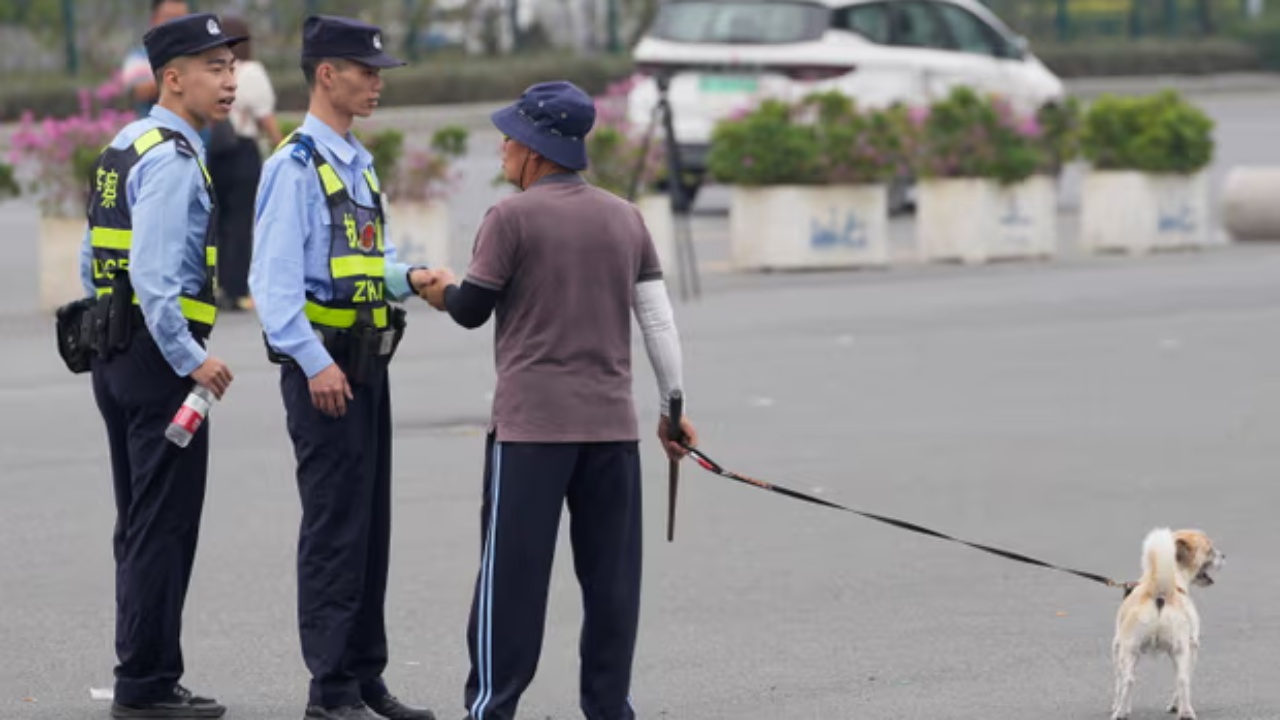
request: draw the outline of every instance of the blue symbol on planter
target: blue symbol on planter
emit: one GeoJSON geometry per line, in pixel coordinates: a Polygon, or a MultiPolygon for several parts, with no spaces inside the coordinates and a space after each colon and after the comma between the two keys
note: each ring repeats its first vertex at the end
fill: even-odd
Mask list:
{"type": "Polygon", "coordinates": [[[860,223],[855,213],[851,211],[846,212],[843,230],[839,224],[838,211],[832,207],[830,211],[830,222],[829,226],[824,226],[815,218],[811,220],[811,234],[810,239],[811,247],[816,248],[848,247],[855,248],[865,248],[868,243],[865,224],[860,223]]]}
{"type": "Polygon", "coordinates": [[[1158,230],[1159,234],[1174,233],[1190,233],[1194,231],[1196,226],[1192,209],[1186,200],[1161,205],[1158,211],[1158,230]]]}
{"type": "Polygon", "coordinates": [[[1018,195],[1015,193],[1010,193],[1007,211],[1000,219],[1000,223],[1006,227],[1023,227],[1030,226],[1033,222],[1031,217],[1022,213],[1018,200],[1018,195]]]}

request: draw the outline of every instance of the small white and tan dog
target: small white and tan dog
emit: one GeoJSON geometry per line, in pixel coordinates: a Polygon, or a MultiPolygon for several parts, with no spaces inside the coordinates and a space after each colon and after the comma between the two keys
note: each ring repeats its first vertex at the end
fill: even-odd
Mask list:
{"type": "Polygon", "coordinates": [[[1125,720],[1130,716],[1137,660],[1144,653],[1164,652],[1169,655],[1175,667],[1175,693],[1168,711],[1177,713],[1180,720],[1193,720],[1195,715],[1190,698],[1190,685],[1199,649],[1200,618],[1189,594],[1190,585],[1208,586],[1214,583],[1210,573],[1222,568],[1225,557],[1204,533],[1192,530],[1155,529],[1144,540],[1142,561],[1144,575],[1124,600],[1118,611],[1113,649],[1116,688],[1112,719],[1125,720]]]}

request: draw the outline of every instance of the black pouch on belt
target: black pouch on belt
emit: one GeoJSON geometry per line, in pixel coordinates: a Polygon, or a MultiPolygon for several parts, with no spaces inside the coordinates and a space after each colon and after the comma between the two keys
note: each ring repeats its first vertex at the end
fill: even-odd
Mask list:
{"type": "Polygon", "coordinates": [[[134,309],[132,285],[127,272],[117,271],[112,283],[113,287],[108,302],[105,351],[111,354],[121,352],[128,347],[132,338],[134,309]]]}
{"type": "Polygon", "coordinates": [[[56,311],[55,327],[56,331],[58,352],[69,370],[76,375],[90,370],[90,361],[92,353],[89,331],[90,325],[91,311],[97,304],[96,298],[84,298],[59,307],[56,311]]]}
{"type": "Polygon", "coordinates": [[[389,361],[393,357],[404,335],[407,324],[407,313],[402,307],[391,307],[389,311],[389,322],[393,333],[390,351],[387,353],[389,361]]]}

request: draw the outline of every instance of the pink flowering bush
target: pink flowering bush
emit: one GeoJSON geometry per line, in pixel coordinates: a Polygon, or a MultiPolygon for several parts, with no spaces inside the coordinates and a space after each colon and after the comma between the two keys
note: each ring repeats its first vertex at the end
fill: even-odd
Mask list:
{"type": "Polygon", "coordinates": [[[925,109],[912,108],[908,113],[905,140],[917,176],[927,178],[991,178],[1005,185],[1020,182],[1050,164],[1040,121],[1036,116],[1020,116],[1004,98],[983,96],[968,87],[959,87],[949,96],[925,109]]]}
{"type": "Polygon", "coordinates": [[[595,98],[596,118],[593,128],[586,138],[586,148],[590,164],[585,175],[591,183],[626,199],[634,188],[636,195],[655,191],[667,173],[665,148],[660,129],[654,131],[646,150],[644,137],[647,127],[635,127],[627,118],[627,96],[641,76],[634,76],[608,86],[603,94],[595,98]]]}
{"type": "Polygon", "coordinates": [[[431,202],[444,200],[455,191],[460,180],[460,174],[453,166],[457,159],[465,156],[467,149],[468,130],[460,126],[447,126],[435,131],[429,148],[412,147],[404,152],[395,163],[395,169],[389,181],[384,183],[384,188],[391,201],[401,200],[431,202]]]}
{"type": "Polygon", "coordinates": [[[870,184],[886,182],[904,169],[907,149],[903,129],[907,124],[904,109],[896,108],[885,111],[865,111],[858,108],[851,98],[835,92],[810,95],[796,104],[770,98],[750,112],[721,121],[714,131],[708,161],[710,173],[721,182],[750,186],[793,184],[870,184]]]}
{"type": "Polygon", "coordinates": [[[80,112],[70,117],[36,120],[30,110],[22,115],[19,127],[12,136],[8,160],[14,165],[18,181],[37,198],[41,211],[46,215],[73,216],[84,212],[88,199],[89,185],[98,156],[122,128],[137,117],[132,111],[121,111],[102,106],[113,101],[120,92],[119,84],[110,82],[94,90],[82,89],[79,94],[80,112]]]}

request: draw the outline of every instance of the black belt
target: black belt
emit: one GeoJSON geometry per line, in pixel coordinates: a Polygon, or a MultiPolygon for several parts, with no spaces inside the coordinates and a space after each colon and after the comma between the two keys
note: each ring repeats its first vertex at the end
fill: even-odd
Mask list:
{"type": "MultiPolygon", "coordinates": [[[[390,327],[381,329],[368,325],[358,324],[350,328],[340,329],[313,325],[314,332],[334,360],[347,372],[349,382],[360,385],[366,381],[374,361],[384,358],[389,361],[394,355],[405,330],[405,310],[393,306],[389,311],[390,327]]],[[[263,336],[269,361],[283,365],[298,365],[293,358],[272,348],[264,332],[263,336]]]]}

